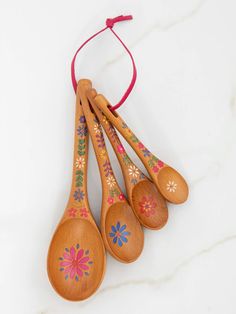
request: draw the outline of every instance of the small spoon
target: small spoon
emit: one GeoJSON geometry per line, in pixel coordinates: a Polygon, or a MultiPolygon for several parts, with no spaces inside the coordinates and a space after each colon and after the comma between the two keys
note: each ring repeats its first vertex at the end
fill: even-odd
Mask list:
{"type": "MultiPolygon", "coordinates": [[[[48,253],[47,266],[49,279],[52,285],[59,295],[68,300],[75,301],[83,300],[89,297],[97,290],[101,283],[105,272],[106,260],[105,250],[101,235],[92,216],[87,199],[87,155],[88,143],[87,128],[85,118],[83,114],[78,92],[77,91],[76,106],[74,150],[74,159],[72,185],[69,200],[63,216],[52,238],[48,253]]],[[[90,81],[84,81],[84,84],[89,86],[90,81]]]]}
{"type": "Polygon", "coordinates": [[[178,204],[182,203],[186,201],[188,197],[188,187],[186,182],[182,176],[174,169],[166,164],[162,161],[156,157],[145,147],[128,127],[127,125],[118,114],[117,112],[110,110],[110,105],[103,95],[97,95],[94,100],[99,109],[101,110],[122,135],[135,151],[143,163],[152,179],[161,193],[169,202],[173,203],[178,204]]]}
{"type": "Polygon", "coordinates": [[[135,261],[138,258],[142,251],[144,243],[144,236],[142,228],[139,222],[125,198],[117,182],[112,169],[106,147],[101,126],[90,106],[86,94],[87,87],[85,88],[82,80],[78,82],[78,87],[82,103],[83,110],[87,121],[89,131],[99,167],[102,185],[102,197],[101,220],[101,231],[106,248],[112,256],[121,262],[128,263],[135,261]]]}
{"type": "Polygon", "coordinates": [[[99,121],[103,127],[119,161],[123,175],[130,204],[131,204],[134,211],[141,224],[150,229],[160,229],[166,224],[168,217],[168,211],[165,200],[152,181],[147,178],[142,172],[131,160],[125,150],[121,142],[115,129],[111,123],[106,117],[98,108],[94,102],[94,98],[97,94],[95,90],[93,88],[87,92],[87,96],[99,121]]]}

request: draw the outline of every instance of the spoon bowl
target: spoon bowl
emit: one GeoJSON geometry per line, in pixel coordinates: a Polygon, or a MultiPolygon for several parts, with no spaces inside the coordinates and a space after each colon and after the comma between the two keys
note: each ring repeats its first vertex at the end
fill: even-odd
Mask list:
{"type": "Polygon", "coordinates": [[[83,219],[75,218],[66,221],[58,227],[52,239],[48,254],[48,269],[49,279],[52,285],[59,295],[68,300],[73,301],[77,301],[86,299],[96,291],[100,284],[104,271],[104,262],[103,250],[104,250],[99,231],[95,228],[93,224],[83,219]]]}
{"type": "Polygon", "coordinates": [[[186,182],[183,178],[176,170],[169,166],[165,165],[163,168],[159,169],[157,176],[158,180],[158,187],[163,196],[171,202],[174,203],[178,204],[182,203],[186,201],[188,197],[188,187],[186,182]]]}
{"type": "Polygon", "coordinates": [[[108,244],[113,256],[124,262],[129,263],[135,261],[141,253],[143,249],[143,234],[141,230],[140,224],[134,215],[132,209],[128,204],[124,202],[120,202],[113,205],[108,208],[105,221],[105,231],[106,237],[108,244]],[[129,244],[127,247],[127,241],[129,244]]]}
{"type": "Polygon", "coordinates": [[[146,179],[139,182],[135,185],[132,191],[132,203],[134,211],[137,215],[140,222],[141,221],[144,226],[150,229],[157,230],[162,228],[166,223],[168,219],[168,212],[165,201],[160,193],[154,184],[150,180],[146,179]]]}

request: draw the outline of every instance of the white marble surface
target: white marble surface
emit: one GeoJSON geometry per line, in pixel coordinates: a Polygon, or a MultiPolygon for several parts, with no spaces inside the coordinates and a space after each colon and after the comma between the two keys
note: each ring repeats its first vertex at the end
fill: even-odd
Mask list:
{"type": "MultiPolygon", "coordinates": [[[[0,137],[1,149],[0,178],[1,203],[0,212],[0,312],[6,314],[34,314],[117,313],[206,314],[236,314],[236,195],[235,191],[236,159],[236,2],[232,0],[178,0],[62,1],[0,0],[0,137]],[[97,293],[89,300],[81,303],[70,303],[58,297],[48,282],[46,270],[46,258],[49,241],[66,204],[70,187],[74,121],[74,96],[70,80],[70,60],[77,46],[92,33],[102,27],[106,18],[132,12],[135,20],[115,26],[116,30],[131,49],[137,62],[138,78],[135,89],[127,102],[119,112],[148,147],[161,158],[178,169],[190,183],[190,197],[186,204],[179,206],[169,205],[170,217],[168,225],[159,232],[145,231],[145,247],[141,258],[132,265],[123,265],[108,256],[107,271],[103,284],[97,293]]],[[[103,93],[113,102],[117,101],[130,80],[131,72],[130,61],[108,30],[104,35],[94,41],[81,55],[77,64],[78,76],[91,78],[96,88],[103,93]]],[[[101,193],[98,169],[92,153],[89,162],[89,194],[92,210],[98,222],[101,193]]],[[[119,181],[123,184],[117,163],[113,153],[112,158],[119,181]]],[[[131,151],[131,156],[137,161],[136,156],[131,151]]]]}

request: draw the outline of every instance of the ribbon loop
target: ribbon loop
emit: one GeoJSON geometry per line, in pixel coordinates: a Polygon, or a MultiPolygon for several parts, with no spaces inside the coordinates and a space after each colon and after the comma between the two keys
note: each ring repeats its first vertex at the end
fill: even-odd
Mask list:
{"type": "Polygon", "coordinates": [[[77,86],[77,82],[75,74],[75,62],[77,55],[82,48],[90,41],[95,37],[107,29],[110,29],[111,31],[114,35],[119,41],[125,49],[129,55],[131,59],[133,68],[133,74],[132,79],[126,91],[119,102],[115,105],[109,109],[114,110],[120,107],[125,101],[131,92],[135,84],[137,75],[137,72],[135,64],[133,57],[131,53],[124,43],[120,38],[115,32],[113,29],[114,24],[118,22],[124,21],[131,20],[133,19],[132,15],[121,15],[114,18],[108,18],[106,21],[106,27],[96,33],[89,38],[79,47],[74,56],[71,63],[71,74],[72,84],[75,92],[76,92],[77,86]]]}

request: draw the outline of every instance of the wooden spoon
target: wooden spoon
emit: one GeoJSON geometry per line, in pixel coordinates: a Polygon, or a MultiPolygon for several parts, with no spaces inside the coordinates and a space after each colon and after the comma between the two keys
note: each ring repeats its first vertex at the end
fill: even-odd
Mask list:
{"type": "Polygon", "coordinates": [[[112,124],[98,108],[94,102],[94,98],[97,94],[95,90],[92,89],[87,92],[87,96],[92,107],[95,113],[107,135],[119,161],[122,171],[130,204],[131,204],[134,211],[141,224],[150,229],[160,229],[166,224],[168,217],[168,211],[165,200],[152,181],[148,179],[136,165],[131,161],[122,144],[115,129],[112,124]]]}
{"type": "Polygon", "coordinates": [[[99,167],[102,185],[102,197],[101,220],[101,230],[104,242],[107,249],[112,256],[118,260],[125,263],[133,262],[138,258],[142,251],[144,243],[144,237],[142,228],[139,222],[125,198],[117,182],[112,169],[103,136],[101,126],[88,101],[86,94],[86,90],[90,88],[83,86],[83,80],[78,82],[78,87],[82,103],[83,110],[85,115],[96,156],[99,167]]]}
{"type": "Polygon", "coordinates": [[[156,157],[145,147],[128,127],[127,125],[118,114],[117,112],[110,110],[110,105],[103,95],[97,95],[94,100],[99,109],[103,112],[106,116],[118,130],[135,151],[145,166],[153,181],[161,193],[169,202],[178,204],[186,201],[188,196],[188,187],[186,182],[182,176],[174,169],[166,164],[162,161],[156,157]]]}
{"type": "MultiPolygon", "coordinates": [[[[94,293],[100,285],[104,276],[106,260],[105,251],[101,235],[92,216],[87,199],[87,155],[88,143],[87,128],[85,118],[83,114],[78,92],[77,91],[76,104],[75,132],[74,149],[74,158],[72,187],[68,203],[63,216],[54,234],[49,248],[47,264],[49,280],[57,293],[66,299],[73,301],[78,301],[86,299],[94,293]]],[[[89,81],[84,81],[85,85],[91,86],[89,81]]]]}

